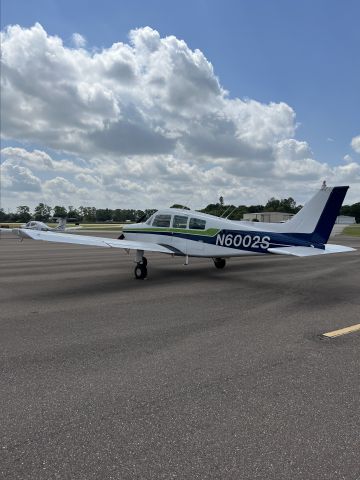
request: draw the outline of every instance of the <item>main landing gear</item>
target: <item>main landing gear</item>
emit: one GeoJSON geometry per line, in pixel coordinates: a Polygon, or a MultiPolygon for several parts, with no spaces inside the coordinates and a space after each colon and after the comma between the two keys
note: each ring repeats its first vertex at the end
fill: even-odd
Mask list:
{"type": "Polygon", "coordinates": [[[136,280],[137,279],[145,279],[147,276],[147,261],[146,257],[142,257],[142,260],[138,262],[137,263],[137,264],[134,271],[136,280]]]}
{"type": "Polygon", "coordinates": [[[224,268],[226,264],[226,260],[222,258],[215,258],[213,259],[215,267],[218,269],[222,269],[224,268]]]}

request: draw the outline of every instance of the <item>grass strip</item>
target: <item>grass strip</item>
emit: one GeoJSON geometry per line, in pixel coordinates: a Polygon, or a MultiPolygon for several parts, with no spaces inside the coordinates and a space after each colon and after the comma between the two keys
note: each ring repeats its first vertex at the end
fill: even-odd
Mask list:
{"type": "Polygon", "coordinates": [[[345,235],[356,236],[360,236],[360,225],[358,224],[356,225],[352,225],[345,228],[342,233],[345,235]]]}

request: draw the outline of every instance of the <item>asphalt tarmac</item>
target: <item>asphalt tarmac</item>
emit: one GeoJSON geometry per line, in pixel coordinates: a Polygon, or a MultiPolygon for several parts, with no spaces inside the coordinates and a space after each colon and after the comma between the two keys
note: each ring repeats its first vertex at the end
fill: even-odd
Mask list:
{"type": "Polygon", "coordinates": [[[322,333],[360,323],[360,238],[337,236],[335,242],[359,248],[356,252],[305,258],[272,256],[231,259],[224,271],[216,270],[210,260],[190,259],[190,266],[184,266],[181,259],[149,254],[149,278],[144,281],[133,280],[133,258],[118,250],[55,244],[27,240],[21,243],[3,234],[0,240],[1,447],[0,479],[83,479],[127,479],[354,480],[360,479],[360,332],[331,339],[321,337],[322,333]]]}

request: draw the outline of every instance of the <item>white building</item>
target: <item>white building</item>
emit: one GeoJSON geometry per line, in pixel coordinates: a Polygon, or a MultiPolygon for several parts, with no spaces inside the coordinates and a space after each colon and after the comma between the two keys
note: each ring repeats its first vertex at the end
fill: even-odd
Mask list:
{"type": "Polygon", "coordinates": [[[339,215],[341,216],[338,216],[335,223],[338,224],[343,224],[348,225],[357,223],[356,222],[355,217],[347,216],[343,215],[339,215]]]}
{"type": "Polygon", "coordinates": [[[247,213],[243,214],[243,220],[250,221],[256,221],[270,223],[279,223],[284,222],[290,220],[293,216],[293,214],[281,212],[260,212],[258,213],[247,213]]]}

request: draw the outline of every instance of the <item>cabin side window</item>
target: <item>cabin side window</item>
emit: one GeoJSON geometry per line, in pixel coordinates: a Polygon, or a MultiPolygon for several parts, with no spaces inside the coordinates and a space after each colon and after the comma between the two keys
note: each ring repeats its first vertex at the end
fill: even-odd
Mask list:
{"type": "Polygon", "coordinates": [[[187,216],[175,215],[173,221],[173,228],[179,228],[183,229],[187,228],[188,217],[187,216]]]}
{"type": "Polygon", "coordinates": [[[205,230],[206,226],[206,221],[201,219],[195,218],[190,218],[189,228],[191,229],[204,230],[205,230]]]}
{"type": "Polygon", "coordinates": [[[154,220],[152,226],[159,227],[170,227],[171,215],[159,214],[161,215],[156,215],[154,220]]]}

